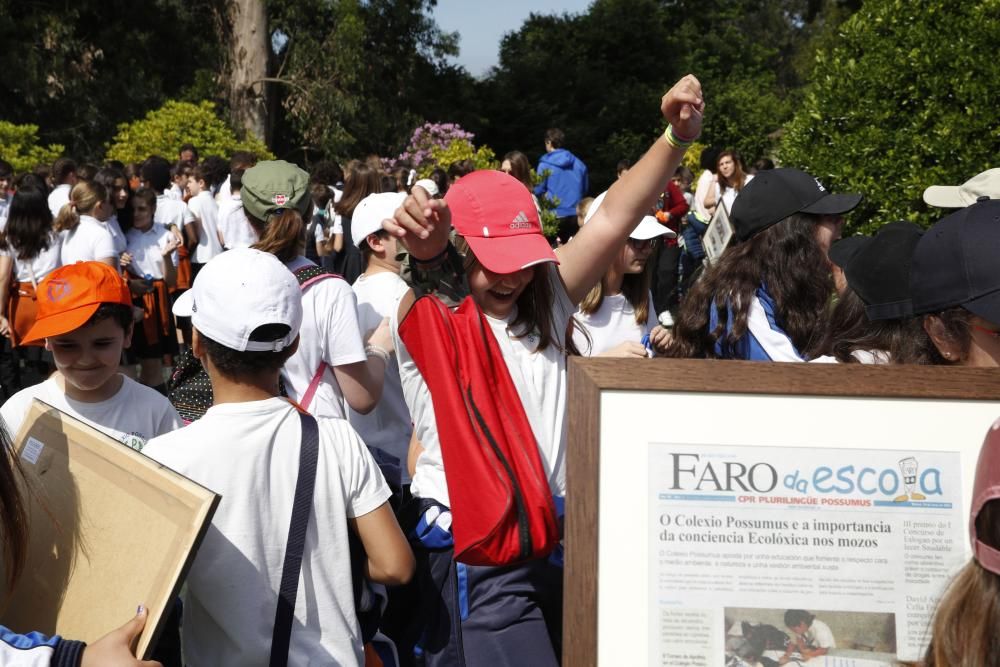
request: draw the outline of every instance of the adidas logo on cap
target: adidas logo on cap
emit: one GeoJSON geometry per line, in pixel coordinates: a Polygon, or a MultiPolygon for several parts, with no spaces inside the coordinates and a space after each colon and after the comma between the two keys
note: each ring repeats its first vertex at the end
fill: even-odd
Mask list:
{"type": "Polygon", "coordinates": [[[519,211],[518,215],[517,215],[509,226],[512,229],[528,229],[533,228],[527,216],[523,211],[519,211]]]}

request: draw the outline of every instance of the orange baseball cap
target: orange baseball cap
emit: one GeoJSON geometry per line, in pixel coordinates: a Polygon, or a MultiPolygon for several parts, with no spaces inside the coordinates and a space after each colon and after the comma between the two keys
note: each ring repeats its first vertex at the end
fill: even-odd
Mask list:
{"type": "Polygon", "coordinates": [[[37,313],[35,322],[24,338],[25,343],[70,332],[82,327],[94,314],[101,304],[108,303],[131,306],[132,302],[127,282],[109,265],[93,261],[87,261],[64,266],[57,269],[44,278],[37,288],[37,313]]]}

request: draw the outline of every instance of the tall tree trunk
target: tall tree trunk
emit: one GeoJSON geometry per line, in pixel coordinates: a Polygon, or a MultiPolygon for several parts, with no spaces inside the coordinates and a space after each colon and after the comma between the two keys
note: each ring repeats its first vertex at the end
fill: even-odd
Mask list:
{"type": "Polygon", "coordinates": [[[231,118],[235,126],[267,143],[270,139],[267,118],[267,105],[269,49],[268,41],[267,18],[264,0],[228,0],[225,19],[229,25],[222,25],[222,33],[227,34],[228,64],[225,83],[231,112],[231,118]]]}

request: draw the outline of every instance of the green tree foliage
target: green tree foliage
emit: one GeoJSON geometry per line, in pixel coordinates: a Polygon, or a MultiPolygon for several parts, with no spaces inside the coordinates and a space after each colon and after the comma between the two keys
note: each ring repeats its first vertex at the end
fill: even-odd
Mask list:
{"type": "Polygon", "coordinates": [[[41,146],[38,142],[38,126],[29,124],[19,125],[4,121],[0,121],[0,159],[10,162],[16,174],[24,173],[30,171],[38,164],[50,164],[62,154],[64,147],[60,145],[41,146]]]}
{"type": "Polygon", "coordinates": [[[1000,90],[1000,62],[993,53],[1000,40],[1000,1],[986,0],[955,3],[938,0],[867,0],[860,11],[843,25],[841,36],[830,50],[818,53],[814,79],[782,142],[781,156],[785,163],[802,167],[837,190],[863,192],[865,199],[850,221],[857,230],[872,231],[885,222],[903,218],[927,224],[941,217],[941,211],[927,209],[920,199],[925,186],[936,183],[957,184],[995,164],[1000,144],[1000,123],[993,109],[1000,90]]]}
{"type": "Polygon", "coordinates": [[[293,133],[285,141],[297,142],[341,159],[372,152],[384,155],[397,154],[408,138],[409,131],[424,120],[453,116],[441,101],[452,98],[447,91],[468,87],[468,76],[445,62],[445,56],[457,54],[457,35],[441,32],[429,14],[435,0],[291,0],[269,3],[271,27],[289,38],[279,55],[276,75],[283,109],[293,133]]]}
{"type": "Polygon", "coordinates": [[[217,115],[214,102],[204,101],[196,105],[189,102],[169,101],[162,107],[150,112],[142,119],[133,122],[121,124],[107,151],[107,158],[126,162],[139,162],[155,154],[174,160],[180,146],[186,142],[194,143],[202,156],[215,155],[227,157],[236,150],[254,151],[261,159],[273,159],[272,155],[262,143],[253,138],[243,141],[238,140],[232,129],[217,115]]]}
{"type": "Polygon", "coordinates": [[[80,158],[96,159],[118,123],[140,116],[169,97],[183,96],[201,69],[213,69],[219,42],[213,38],[212,9],[219,0],[76,0],[67,3],[54,0],[0,0],[0,60],[3,64],[3,74],[0,78],[0,117],[15,123],[37,124],[42,141],[64,144],[70,154],[80,158]]]}

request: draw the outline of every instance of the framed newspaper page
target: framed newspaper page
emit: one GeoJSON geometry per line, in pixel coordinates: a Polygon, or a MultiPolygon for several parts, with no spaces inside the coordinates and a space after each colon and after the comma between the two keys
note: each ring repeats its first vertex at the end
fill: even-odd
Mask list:
{"type": "Polygon", "coordinates": [[[978,451],[990,426],[1000,415],[1000,374],[994,369],[736,362],[717,360],[573,359],[569,367],[563,665],[571,666],[743,667],[781,658],[798,667],[886,667],[921,654],[936,601],[947,581],[969,557],[967,517],[978,451]],[[810,657],[814,648],[825,648],[826,656],[810,657]]]}
{"type": "Polygon", "coordinates": [[[19,633],[37,631],[92,642],[131,619],[139,602],[148,607],[147,623],[138,641],[137,656],[146,656],[155,642],[221,497],[82,422],[35,399],[15,440],[15,451],[23,468],[29,517],[29,547],[26,565],[12,593],[4,593],[0,605],[0,623],[19,633]]]}
{"type": "Polygon", "coordinates": [[[729,217],[729,213],[724,203],[720,201],[703,237],[703,246],[706,256],[706,260],[710,263],[714,262],[723,252],[728,245],[734,233],[733,227],[729,217]]]}

